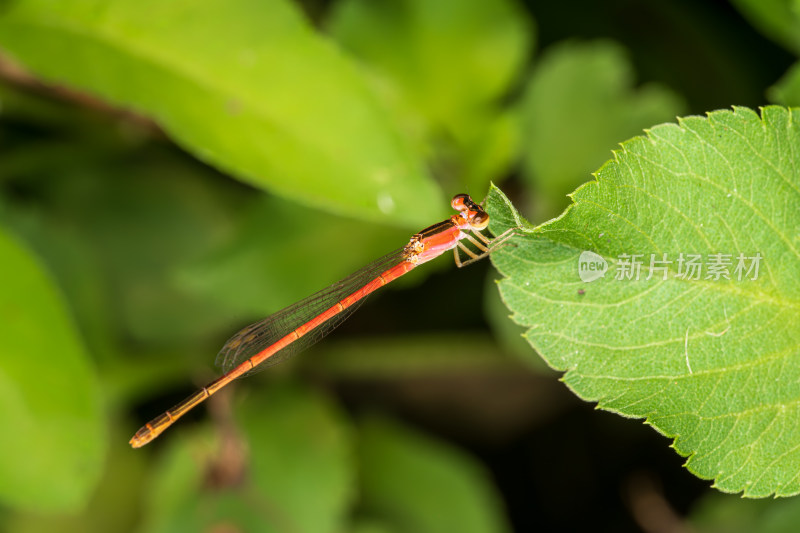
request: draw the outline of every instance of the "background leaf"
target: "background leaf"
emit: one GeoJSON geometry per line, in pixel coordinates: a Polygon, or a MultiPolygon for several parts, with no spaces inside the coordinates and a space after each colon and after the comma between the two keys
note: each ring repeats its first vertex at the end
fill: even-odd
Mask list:
{"type": "MultiPolygon", "coordinates": [[[[550,365],[565,372],[564,380],[580,397],[626,416],[642,417],[659,431],[675,439],[674,449],[688,457],[687,467],[698,476],[714,480],[718,489],[754,497],[800,493],[800,402],[800,377],[793,361],[799,350],[798,323],[800,214],[795,205],[800,192],[798,111],[768,106],[761,117],[743,107],[680,120],[679,125],[663,125],[623,144],[623,149],[597,173],[597,178],[573,194],[574,204],[561,218],[541,226],[492,258],[506,278],[501,284],[502,295],[518,322],[530,328],[525,336],[550,365]],[[706,269],[698,281],[677,277],[679,254],[700,254],[707,266],[710,254],[762,254],[760,275],[736,279],[735,262],[729,267],[730,279],[708,279],[706,269]],[[578,276],[578,258],[585,249],[600,255],[610,265],[606,276],[586,284],[578,276]],[[622,254],[642,254],[645,264],[638,280],[617,280],[622,254]],[[650,254],[673,259],[665,280],[661,271],[647,281],[650,254]]],[[[490,204],[501,230],[512,215],[510,205],[495,191],[490,204]]]]}
{"type": "Polygon", "coordinates": [[[200,157],[254,185],[327,210],[372,219],[393,217],[404,223],[423,224],[440,212],[441,196],[437,187],[425,176],[419,157],[394,129],[389,117],[354,69],[326,40],[313,32],[294,5],[284,0],[268,2],[206,0],[189,4],[178,3],[89,0],[55,3],[44,0],[11,3],[0,19],[0,45],[34,72],[54,82],[68,83],[153,117],[170,135],[200,157]]]}
{"type": "Polygon", "coordinates": [[[732,0],[733,4],[758,27],[767,35],[784,46],[795,51],[795,53],[800,53],[800,4],[795,0],[732,0]]]}
{"type": "Polygon", "coordinates": [[[228,397],[217,403],[224,428],[220,438],[211,437],[205,430],[200,438],[178,438],[161,462],[146,503],[149,520],[145,525],[146,531],[196,531],[228,524],[247,530],[310,533],[342,531],[355,482],[351,436],[339,413],[323,396],[274,381],[270,390],[242,402],[239,418],[247,429],[247,435],[240,435],[227,418],[231,407],[228,397]]]}
{"type": "Polygon", "coordinates": [[[506,525],[499,514],[496,497],[484,488],[481,479],[483,473],[466,457],[446,447],[389,422],[373,418],[367,421],[362,428],[360,450],[362,483],[365,496],[363,504],[370,515],[377,515],[393,525],[392,531],[414,533],[432,533],[452,528],[468,533],[507,531],[506,525]]]}
{"type": "Polygon", "coordinates": [[[789,106],[795,106],[800,104],[800,62],[791,67],[787,72],[777,83],[769,88],[767,92],[769,99],[774,102],[789,106]]]}
{"type": "MultiPolygon", "coordinates": [[[[796,57],[800,54],[800,4],[795,0],[733,0],[733,4],[767,36],[792,51],[796,57]]],[[[778,82],[766,91],[769,101],[789,106],[794,106],[800,104],[800,64],[795,63],[781,78],[778,82]]]]}
{"type": "Polygon", "coordinates": [[[734,499],[718,493],[710,493],[697,504],[691,515],[690,523],[693,530],[702,533],[747,533],[755,530],[761,533],[791,533],[795,530],[800,519],[800,498],[773,500],[750,500],[734,499]]]}
{"type": "MultiPolygon", "coordinates": [[[[309,492],[301,526],[338,525],[337,531],[402,531],[402,511],[428,508],[404,493],[384,517],[361,503],[382,500],[357,479],[354,420],[365,409],[445,441],[447,452],[420,463],[445,463],[455,478],[469,481],[504,506],[496,513],[515,530],[651,530],[646,512],[657,509],[659,527],[696,528],[708,494],[716,492],[723,507],[701,522],[706,531],[738,524],[756,530],[771,527],[773,514],[793,515],[780,501],[743,502],[738,496],[721,495],[685,469],[662,435],[580,401],[548,373],[528,372],[531,351],[494,290],[489,261],[456,271],[449,257],[426,265],[372,297],[339,331],[293,362],[237,384],[228,400],[218,397],[144,450],[131,450],[126,441],[140,425],[217,375],[211,366],[218,347],[239,327],[340,278],[407,240],[410,233],[445,217],[448,193],[469,192],[478,200],[490,178],[502,185],[516,205],[538,222],[559,209],[544,199],[550,182],[540,182],[519,164],[530,154],[531,116],[520,129],[526,72],[536,79],[559,51],[563,62],[583,64],[583,72],[559,88],[570,93],[612,86],[610,73],[626,72],[617,94],[628,103],[602,120],[603,131],[614,131],[652,86],[673,90],[693,114],[741,103],[752,108],[798,58],[767,39],[727,2],[531,2],[507,1],[274,2],[201,0],[175,3],[80,0],[0,1],[0,222],[51,276],[101,384],[99,401],[110,415],[109,454],[102,453],[102,473],[82,487],[75,479],[25,478],[40,494],[74,483],[76,504],[64,512],[40,511],[6,499],[0,507],[0,530],[15,533],[60,530],[85,532],[222,529],[263,530],[287,515],[293,524],[298,486],[309,492]],[[613,39],[625,60],[592,69],[585,56],[613,39]],[[402,190],[392,214],[369,176],[402,190]],[[278,475],[254,485],[255,462],[278,475]],[[329,449],[313,448],[317,429],[329,438],[329,449]],[[468,461],[450,461],[450,450],[469,449],[468,461]],[[285,410],[283,419],[268,409],[274,399],[285,410]],[[523,358],[510,361],[497,339],[523,358]],[[639,492],[641,478],[650,480],[653,490],[639,492]],[[233,179],[203,161],[237,174],[233,179]],[[491,334],[484,313],[496,323],[491,334]]],[[[583,132],[606,99],[577,113],[564,104],[544,131],[564,137],[548,140],[568,163],[583,161],[583,132]]],[[[616,133],[574,177],[576,184],[612,155],[606,150],[673,113],[616,133]]],[[[368,487],[420,490],[414,480],[383,465],[368,487]]],[[[416,439],[402,439],[403,446],[381,446],[371,459],[425,455],[416,439]]],[[[790,0],[755,6],[778,10],[778,23],[793,31],[790,0]]],[[[464,519],[448,509],[435,524],[440,531],[464,519]]],[[[4,493],[20,494],[13,477],[0,475],[4,493]]],[[[697,194],[690,200],[712,212],[718,205],[697,194]]],[[[574,288],[584,302],[599,282],[574,288]]],[[[544,107],[561,102],[557,86],[544,107]]]]}
{"type": "Polygon", "coordinates": [[[357,270],[366,264],[408,241],[408,231],[367,224],[356,220],[337,217],[310,209],[302,209],[278,198],[261,195],[251,199],[239,209],[240,220],[230,239],[211,253],[189,265],[179,275],[181,285],[210,298],[216,305],[217,312],[225,312],[244,320],[254,320],[267,315],[357,270]],[[341,254],[341,235],[349,235],[358,240],[358,249],[346,254],[341,254]],[[281,231],[264,231],[277,220],[281,221],[281,231]],[[326,269],[320,269],[318,263],[320,257],[325,257],[326,269]]]}
{"type": "Polygon", "coordinates": [[[0,296],[0,408],[6,428],[0,441],[0,497],[5,503],[36,511],[75,510],[84,505],[101,473],[106,443],[98,383],[59,292],[32,256],[6,234],[0,231],[0,279],[4,280],[0,296]]]}
{"type": "Polygon", "coordinates": [[[508,117],[495,114],[502,108],[502,98],[512,89],[528,55],[532,40],[532,22],[513,0],[486,2],[480,0],[427,2],[423,0],[376,2],[360,0],[346,0],[336,4],[328,25],[332,34],[349,50],[364,62],[378,91],[395,111],[399,121],[431,146],[425,151],[436,159],[434,164],[441,177],[451,183],[458,178],[480,189],[485,188],[491,178],[500,176],[514,156],[515,142],[508,117]]]}
{"type": "Polygon", "coordinates": [[[520,117],[524,175],[535,187],[536,216],[540,219],[553,218],[567,206],[567,194],[586,180],[590,173],[608,159],[610,152],[620,141],[655,123],[671,120],[684,109],[684,104],[676,94],[660,84],[649,84],[634,88],[633,72],[624,48],[613,42],[603,40],[590,42],[570,42],[554,45],[541,58],[526,85],[520,105],[520,117]]]}
{"type": "Polygon", "coordinates": [[[355,495],[355,465],[353,435],[341,412],[325,396],[300,389],[274,384],[267,393],[248,400],[243,416],[252,448],[252,469],[253,483],[265,497],[279,512],[278,531],[292,530],[306,532],[332,532],[341,531],[348,507],[355,495]]]}

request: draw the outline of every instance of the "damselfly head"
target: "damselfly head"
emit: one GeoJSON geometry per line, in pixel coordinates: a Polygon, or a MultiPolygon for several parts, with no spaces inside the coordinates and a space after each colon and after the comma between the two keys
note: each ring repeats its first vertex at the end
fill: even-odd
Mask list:
{"type": "Polygon", "coordinates": [[[470,212],[469,214],[468,221],[471,227],[475,230],[479,231],[483,230],[488,226],[489,222],[489,216],[486,212],[481,209],[480,211],[470,212]]]}
{"type": "Polygon", "coordinates": [[[452,208],[456,210],[461,212],[465,211],[469,209],[469,204],[474,204],[471,198],[468,194],[458,194],[453,197],[451,204],[452,208]]]}
{"type": "Polygon", "coordinates": [[[463,217],[469,224],[472,229],[480,231],[486,228],[489,222],[489,216],[480,205],[474,202],[468,194],[459,194],[454,196],[451,204],[454,209],[460,212],[463,217]]]}

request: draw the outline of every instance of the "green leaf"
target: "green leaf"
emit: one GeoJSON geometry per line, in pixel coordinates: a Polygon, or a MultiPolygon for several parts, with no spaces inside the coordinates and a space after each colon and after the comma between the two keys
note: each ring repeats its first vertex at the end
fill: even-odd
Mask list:
{"type": "Polygon", "coordinates": [[[462,142],[462,171],[465,190],[481,191],[486,190],[493,179],[504,179],[504,174],[512,172],[511,166],[516,163],[520,149],[520,141],[519,114],[517,109],[508,109],[493,117],[487,117],[486,122],[475,127],[481,131],[462,142]]]}
{"type": "Polygon", "coordinates": [[[469,533],[508,531],[500,510],[498,497],[490,488],[487,477],[471,459],[443,445],[387,421],[372,418],[364,424],[361,434],[361,472],[363,487],[362,502],[369,514],[380,516],[396,533],[436,533],[448,530],[469,533]]]}
{"type": "Polygon", "coordinates": [[[272,383],[266,393],[249,399],[242,410],[242,426],[252,449],[252,462],[250,472],[254,484],[267,501],[278,511],[278,531],[317,532],[341,532],[351,500],[355,498],[355,470],[352,435],[344,417],[327,398],[311,391],[272,383]]]}
{"type": "Polygon", "coordinates": [[[214,303],[205,300],[176,279],[180,269],[205,255],[229,234],[237,206],[223,188],[209,180],[214,176],[203,167],[188,165],[173,153],[143,149],[130,155],[92,164],[68,166],[51,172],[61,179],[37,176],[39,194],[47,195],[39,213],[28,205],[14,206],[8,221],[29,239],[59,277],[84,326],[88,323],[102,335],[114,335],[117,327],[130,340],[153,343],[185,343],[226,326],[226,318],[214,303]]]}
{"type": "Polygon", "coordinates": [[[463,113],[473,113],[504,94],[524,63],[530,41],[530,23],[516,4],[507,0],[488,2],[480,0],[426,2],[422,0],[381,2],[377,3],[366,0],[344,0],[338,4],[332,16],[330,27],[333,34],[380,75],[389,79],[398,97],[419,111],[435,124],[451,126],[462,124],[466,118],[463,113]]]}
{"type": "Polygon", "coordinates": [[[327,399],[310,391],[273,382],[266,393],[254,395],[236,404],[238,427],[223,424],[218,433],[177,431],[171,436],[161,437],[176,439],[157,468],[158,474],[148,492],[145,513],[147,531],[203,531],[226,525],[244,531],[318,533],[343,531],[355,483],[351,436],[341,416],[327,399]]]}
{"type": "Polygon", "coordinates": [[[276,198],[263,195],[238,209],[242,219],[237,225],[235,237],[212,254],[186,269],[181,276],[182,283],[193,291],[209,296],[216,303],[218,312],[250,318],[267,315],[356,271],[368,262],[408,242],[409,232],[339,217],[308,209],[302,209],[276,198]],[[341,253],[343,239],[358,244],[347,253],[341,253]],[[282,228],[279,232],[265,231],[275,220],[280,220],[282,228]],[[325,268],[320,268],[320,258],[325,258],[325,268]]]}
{"type": "MultiPolygon", "coordinates": [[[[652,128],[647,135],[625,142],[612,161],[602,167],[594,180],[572,194],[574,204],[558,219],[532,230],[526,228],[513,243],[492,256],[504,279],[499,290],[517,322],[528,327],[527,338],[552,367],[566,372],[563,379],[580,397],[625,416],[645,418],[655,429],[674,439],[674,448],[687,458],[687,468],[725,492],[742,492],[749,497],[800,494],[800,364],[800,333],[797,327],[800,310],[800,209],[800,110],[767,106],[761,116],[743,107],[652,128]],[[594,252],[594,262],[609,265],[604,276],[587,283],[579,277],[579,259],[584,251],[594,252]],[[680,276],[679,254],[698,254],[702,270],[698,280],[680,276]],[[616,279],[624,272],[625,254],[642,254],[643,269],[638,279],[616,279]],[[736,275],[737,255],[761,256],[759,274],[736,275]],[[729,279],[709,277],[714,254],[730,254],[729,279]],[[658,262],[667,254],[667,269],[650,268],[651,253],[658,262]]],[[[496,189],[489,202],[495,233],[514,224],[514,209],[496,189]]]]}
{"type": "Polygon", "coordinates": [[[110,446],[104,465],[104,471],[89,500],[81,509],[56,513],[16,512],[2,518],[3,533],[38,533],[48,531],[62,533],[98,533],[116,531],[140,531],[134,528],[141,520],[141,510],[139,505],[143,478],[147,477],[147,469],[151,466],[151,459],[147,454],[133,453],[129,447],[122,445],[130,436],[128,427],[114,424],[108,432],[109,439],[114,445],[110,446]]]}
{"type": "MultiPolygon", "coordinates": [[[[225,463],[222,453],[224,444],[220,438],[204,428],[200,430],[185,430],[172,435],[172,441],[164,454],[154,465],[155,476],[146,490],[141,530],[153,533],[158,532],[173,533],[209,530],[222,524],[232,524],[244,530],[274,531],[265,525],[256,501],[243,497],[229,486],[216,487],[212,477],[215,464],[225,463]]],[[[229,459],[227,467],[233,471],[242,464],[229,459]]],[[[241,453],[234,441],[226,443],[231,451],[241,453]]],[[[244,486],[243,492],[248,490],[250,486],[244,486]]]]}
{"type": "Polygon", "coordinates": [[[800,2],[796,0],[731,0],[735,7],[767,36],[780,43],[790,50],[800,53],[800,2]]]}
{"type": "MultiPolygon", "coordinates": [[[[539,358],[529,358],[530,348],[523,335],[525,329],[512,321],[508,320],[509,316],[508,310],[504,304],[496,287],[500,276],[488,276],[484,285],[484,313],[492,331],[493,342],[503,348],[503,352],[526,360],[526,369],[534,371],[552,373],[545,363],[539,358]]],[[[489,350],[489,354],[499,363],[500,359],[495,353],[497,350],[496,346],[493,350],[489,350]]]]}
{"type": "Polygon", "coordinates": [[[767,97],[772,102],[792,106],[800,104],[800,63],[795,63],[776,84],[768,88],[767,93],[767,97]]]}
{"type": "Polygon", "coordinates": [[[709,493],[693,504],[693,508],[688,520],[692,531],[699,533],[748,533],[757,531],[759,533],[795,533],[800,522],[800,499],[796,498],[780,500],[747,500],[717,493],[709,493]]]}
{"type": "Polygon", "coordinates": [[[533,41],[533,23],[514,1],[455,0],[430,2],[424,0],[377,2],[366,0],[345,0],[336,4],[329,25],[332,34],[367,65],[377,88],[409,131],[433,144],[433,157],[444,171],[455,171],[461,178],[475,184],[499,173],[512,159],[514,144],[509,134],[508,120],[500,111],[500,99],[507,94],[523,68],[533,41]]]}
{"type": "Polygon", "coordinates": [[[566,194],[588,179],[590,172],[607,160],[610,152],[620,140],[636,134],[649,125],[673,119],[684,107],[679,97],[667,88],[657,84],[646,84],[634,89],[634,74],[625,50],[613,41],[567,42],[552,46],[541,58],[524,91],[521,106],[521,132],[525,177],[534,184],[541,218],[551,218],[567,206],[566,194]]]}
{"type": "Polygon", "coordinates": [[[34,258],[6,234],[0,230],[0,279],[4,280],[0,296],[0,413],[5,428],[0,443],[0,499],[8,505],[34,511],[55,511],[78,510],[87,500],[100,476],[106,444],[98,383],[59,292],[34,258]]]}
{"type": "Polygon", "coordinates": [[[150,115],[176,140],[203,159],[233,173],[249,183],[329,211],[373,219],[399,218],[401,222],[422,224],[441,211],[439,188],[425,175],[418,156],[399,135],[387,113],[350,63],[331,44],[315,33],[290,1],[278,0],[272,2],[203,0],[189,4],[157,1],[106,0],[32,1],[14,2],[0,16],[0,46],[43,78],[80,87],[111,101],[150,115]]]}

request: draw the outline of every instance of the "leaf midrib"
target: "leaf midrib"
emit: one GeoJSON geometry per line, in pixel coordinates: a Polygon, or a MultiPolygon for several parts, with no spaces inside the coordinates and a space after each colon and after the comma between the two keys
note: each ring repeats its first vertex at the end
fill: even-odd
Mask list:
{"type": "MultiPolygon", "coordinates": [[[[137,61],[155,66],[166,75],[178,78],[202,88],[223,101],[235,100],[245,102],[252,115],[260,121],[269,124],[272,129],[279,131],[293,140],[295,144],[309,145],[308,137],[290,127],[293,122],[276,119],[274,114],[270,113],[268,107],[264,108],[259,105],[263,100],[253,99],[249,93],[243,96],[227,87],[224,83],[212,83],[207,80],[222,81],[221,77],[209,77],[204,73],[185,68],[189,63],[173,62],[165,60],[167,56],[148,53],[152,51],[147,47],[136,48],[134,42],[116,39],[114,32],[98,31],[87,31],[85,26],[74,24],[66,24],[60,20],[56,22],[52,19],[44,20],[38,19],[34,22],[2,22],[8,26],[16,26],[23,31],[30,29],[35,32],[45,30],[55,30],[77,39],[82,39],[105,47],[116,53],[130,57],[137,61]]],[[[328,160],[341,161],[326,144],[312,143],[328,160]]],[[[139,110],[149,115],[149,110],[145,108],[139,110]]],[[[128,102],[121,102],[124,106],[128,102]]]]}

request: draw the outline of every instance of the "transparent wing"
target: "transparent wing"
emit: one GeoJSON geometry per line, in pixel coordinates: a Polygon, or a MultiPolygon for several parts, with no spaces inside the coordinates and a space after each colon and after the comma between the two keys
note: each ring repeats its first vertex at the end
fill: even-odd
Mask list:
{"type": "MultiPolygon", "coordinates": [[[[351,275],[330,286],[263,319],[244,328],[228,340],[218,354],[215,363],[226,373],[272,345],[299,327],[314,319],[348,296],[354,293],[382,273],[405,260],[404,247],[390,253],[351,275]]],[[[366,296],[353,304],[277,352],[249,372],[243,375],[251,375],[286,360],[317,342],[333,330],[364,302],[366,296]]]]}

